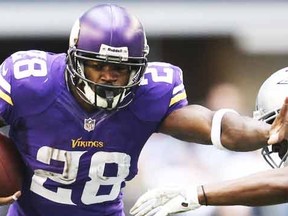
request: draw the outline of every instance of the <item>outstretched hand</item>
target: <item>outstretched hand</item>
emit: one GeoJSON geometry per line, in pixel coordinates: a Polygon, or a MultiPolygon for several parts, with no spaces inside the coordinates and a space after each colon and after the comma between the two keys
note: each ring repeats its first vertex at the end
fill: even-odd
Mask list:
{"type": "Polygon", "coordinates": [[[268,140],[268,144],[274,144],[282,142],[284,140],[288,140],[288,97],[286,97],[286,98],[279,113],[273,122],[272,126],[271,127],[269,135],[270,135],[269,139],[268,140]]]}
{"type": "Polygon", "coordinates": [[[16,192],[12,195],[7,197],[0,197],[0,205],[7,205],[12,203],[18,199],[21,195],[21,193],[22,192],[18,191],[16,192]]]}

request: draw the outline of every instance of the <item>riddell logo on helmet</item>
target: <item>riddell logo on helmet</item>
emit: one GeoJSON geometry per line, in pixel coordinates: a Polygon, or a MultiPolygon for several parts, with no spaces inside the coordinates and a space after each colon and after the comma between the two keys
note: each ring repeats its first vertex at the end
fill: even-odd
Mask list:
{"type": "Polygon", "coordinates": [[[113,47],[103,44],[102,44],[100,48],[100,55],[106,56],[110,56],[114,57],[121,58],[121,60],[126,61],[128,60],[128,48],[126,47],[113,47]]]}
{"type": "Polygon", "coordinates": [[[120,52],[125,52],[125,51],[121,49],[113,48],[108,47],[108,51],[122,53],[120,52]]]}

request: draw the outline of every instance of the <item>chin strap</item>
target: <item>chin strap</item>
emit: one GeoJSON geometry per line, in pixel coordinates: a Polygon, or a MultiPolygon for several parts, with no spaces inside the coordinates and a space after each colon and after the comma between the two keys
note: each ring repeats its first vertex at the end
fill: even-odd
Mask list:
{"type": "Polygon", "coordinates": [[[107,108],[109,109],[113,108],[112,105],[113,107],[114,95],[113,91],[105,90],[105,95],[107,103],[107,108]]]}

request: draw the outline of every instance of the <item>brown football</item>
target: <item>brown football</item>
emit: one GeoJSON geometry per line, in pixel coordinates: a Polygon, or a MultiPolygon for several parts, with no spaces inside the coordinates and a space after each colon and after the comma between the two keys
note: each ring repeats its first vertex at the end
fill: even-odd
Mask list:
{"type": "Polygon", "coordinates": [[[4,197],[8,196],[13,195],[16,191],[21,190],[22,180],[23,161],[21,159],[20,155],[17,150],[11,139],[1,133],[0,134],[0,197],[4,197]]]}

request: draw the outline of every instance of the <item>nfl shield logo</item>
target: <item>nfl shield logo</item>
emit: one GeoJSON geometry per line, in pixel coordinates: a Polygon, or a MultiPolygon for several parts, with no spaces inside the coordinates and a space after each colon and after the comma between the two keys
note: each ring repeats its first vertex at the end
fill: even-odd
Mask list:
{"type": "Polygon", "coordinates": [[[84,129],[89,132],[95,129],[95,124],[96,120],[91,118],[87,119],[84,119],[84,129]]]}

